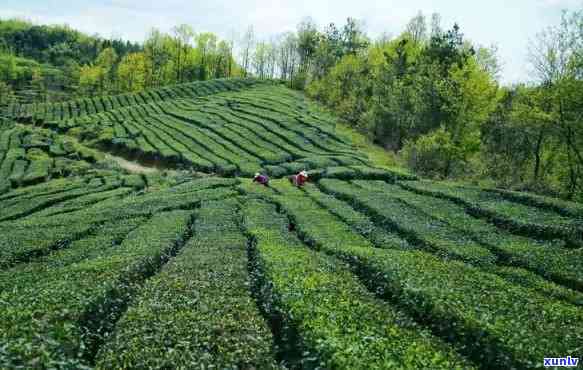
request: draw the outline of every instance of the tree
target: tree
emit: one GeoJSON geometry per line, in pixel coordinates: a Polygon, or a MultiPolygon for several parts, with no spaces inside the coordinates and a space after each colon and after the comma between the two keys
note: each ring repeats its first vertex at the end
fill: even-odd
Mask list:
{"type": "Polygon", "coordinates": [[[232,46],[231,42],[225,41],[223,40],[218,43],[216,55],[214,59],[213,73],[213,77],[215,78],[230,77],[232,74],[233,63],[232,58],[232,46]]]}
{"type": "Polygon", "coordinates": [[[502,69],[497,56],[498,48],[495,44],[489,47],[490,48],[482,47],[478,48],[476,52],[476,60],[479,66],[482,70],[490,75],[494,80],[499,80],[501,69],[502,69]]]}
{"type": "Polygon", "coordinates": [[[213,68],[214,64],[214,59],[216,58],[217,36],[212,33],[202,33],[196,36],[196,46],[195,50],[197,69],[198,70],[197,77],[198,80],[206,80],[209,76],[214,74],[213,68]]]}
{"type": "Polygon", "coordinates": [[[192,40],[195,35],[193,30],[189,25],[183,24],[173,28],[175,47],[174,53],[176,73],[176,82],[181,83],[184,81],[185,62],[189,47],[192,40]]]}
{"type": "Polygon", "coordinates": [[[446,77],[450,68],[454,65],[461,67],[467,59],[476,54],[472,46],[468,47],[464,42],[463,34],[457,24],[454,24],[453,28],[445,33],[441,32],[431,37],[428,47],[424,51],[425,56],[428,60],[428,62],[436,62],[441,66],[441,70],[443,77],[446,77]]]}
{"type": "Polygon", "coordinates": [[[369,44],[368,39],[365,34],[363,30],[363,24],[352,18],[348,18],[346,23],[343,28],[342,32],[342,36],[344,49],[344,55],[350,54],[351,55],[355,55],[361,50],[366,48],[369,44]]]}
{"type": "Polygon", "coordinates": [[[242,64],[244,76],[247,77],[249,73],[252,54],[252,50],[254,46],[255,40],[254,31],[252,26],[249,26],[243,37],[242,42],[242,64]]]}
{"type": "Polygon", "coordinates": [[[435,37],[439,37],[442,33],[443,32],[441,26],[441,17],[439,13],[433,13],[431,17],[431,28],[430,39],[434,38],[435,37]]]}
{"type": "Polygon", "coordinates": [[[120,89],[125,92],[137,92],[142,90],[146,87],[147,69],[148,71],[147,59],[144,53],[140,52],[141,53],[130,53],[123,58],[118,68],[118,80],[120,85],[120,89]]]}
{"type": "Polygon", "coordinates": [[[267,52],[267,69],[268,77],[272,79],[275,78],[277,65],[277,45],[276,40],[272,38],[269,43],[268,45],[267,52]]]}
{"type": "Polygon", "coordinates": [[[410,42],[408,33],[400,37],[371,50],[369,57],[372,70],[371,76],[372,92],[370,107],[362,119],[362,126],[370,130],[372,138],[379,144],[389,150],[399,151],[407,139],[414,140],[420,135],[428,132],[434,126],[429,126],[430,121],[426,119],[426,112],[429,107],[423,95],[429,91],[427,87],[430,73],[419,67],[421,50],[421,44],[410,42]]]}
{"type": "Polygon", "coordinates": [[[324,33],[320,34],[316,50],[314,54],[313,73],[315,79],[319,79],[325,76],[334,65],[338,63],[345,53],[345,47],[341,32],[333,22],[324,31],[324,33]]]}
{"type": "Polygon", "coordinates": [[[412,41],[418,43],[425,42],[427,39],[427,28],[426,21],[425,17],[420,10],[419,13],[410,21],[406,27],[406,32],[409,34],[412,41]]]}
{"type": "Polygon", "coordinates": [[[281,39],[279,47],[278,65],[280,73],[280,79],[292,82],[294,78],[297,69],[298,57],[298,41],[296,35],[292,31],[281,35],[281,39]]]}
{"type": "Polygon", "coordinates": [[[269,53],[269,45],[265,42],[259,42],[256,47],[252,57],[252,63],[256,76],[261,79],[266,79],[268,71],[269,53]]]}
{"type": "Polygon", "coordinates": [[[328,75],[322,79],[313,81],[307,88],[308,93],[315,98],[325,101],[329,106],[333,106],[343,119],[352,124],[357,125],[363,113],[366,111],[370,97],[369,67],[366,60],[360,56],[350,54],[343,57],[338,64],[333,67],[328,75]]]}
{"type": "Polygon", "coordinates": [[[102,69],[102,79],[100,82],[100,90],[105,91],[112,92],[115,84],[115,68],[117,64],[118,60],[117,54],[113,48],[110,47],[103,50],[98,56],[96,60],[96,65],[102,69]]]}
{"type": "Polygon", "coordinates": [[[154,87],[161,86],[167,82],[166,73],[165,73],[172,56],[172,50],[171,43],[168,36],[162,33],[158,30],[154,28],[150,32],[144,44],[144,53],[148,61],[147,65],[150,67],[147,73],[147,86],[154,87]]]}
{"type": "Polygon", "coordinates": [[[80,68],[79,75],[79,92],[83,95],[89,96],[93,96],[101,92],[102,83],[105,77],[104,70],[99,66],[95,66],[85,65],[80,68]]]}
{"type": "Polygon", "coordinates": [[[551,99],[549,110],[553,123],[561,139],[559,149],[564,156],[567,166],[567,170],[560,178],[568,190],[568,196],[572,197],[583,189],[583,127],[583,107],[581,103],[583,99],[583,10],[578,12],[564,12],[560,25],[550,27],[538,34],[536,40],[531,44],[529,52],[531,64],[538,79],[551,99]]]}
{"type": "Polygon", "coordinates": [[[307,74],[309,69],[312,58],[317,49],[318,39],[318,33],[317,26],[311,18],[305,18],[298,26],[297,34],[298,40],[299,67],[300,71],[299,72],[303,74],[307,74]]]}
{"type": "Polygon", "coordinates": [[[446,97],[449,120],[444,122],[446,130],[450,133],[452,145],[456,148],[457,158],[447,158],[443,176],[448,177],[455,160],[466,162],[470,156],[477,154],[480,149],[480,128],[487,120],[490,115],[495,109],[499,97],[498,86],[488,72],[481,69],[475,58],[469,58],[462,67],[454,65],[450,71],[450,77],[451,83],[447,84],[443,92],[446,97]]]}

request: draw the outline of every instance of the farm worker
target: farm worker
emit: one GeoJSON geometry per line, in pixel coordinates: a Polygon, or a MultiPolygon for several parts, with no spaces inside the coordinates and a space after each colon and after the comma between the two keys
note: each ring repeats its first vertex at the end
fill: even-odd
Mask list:
{"type": "Polygon", "coordinates": [[[308,178],[309,177],[307,172],[304,170],[295,175],[291,177],[290,176],[290,181],[296,186],[301,187],[307,182],[308,178]]]}
{"type": "Polygon", "coordinates": [[[253,182],[258,182],[256,183],[266,186],[270,186],[268,185],[269,181],[269,177],[266,175],[264,175],[259,173],[255,173],[253,180],[253,182]]]}

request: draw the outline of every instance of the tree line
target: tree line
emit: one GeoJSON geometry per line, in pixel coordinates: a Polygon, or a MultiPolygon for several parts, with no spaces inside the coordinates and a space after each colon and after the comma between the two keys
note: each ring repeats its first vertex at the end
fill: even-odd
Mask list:
{"type": "Polygon", "coordinates": [[[144,89],[196,80],[202,80],[244,75],[235,60],[233,48],[235,42],[222,40],[215,34],[207,32],[197,33],[188,25],[176,26],[168,34],[153,28],[143,43],[133,43],[121,40],[104,39],[98,36],[89,36],[65,26],[40,26],[21,20],[0,21],[0,105],[16,99],[22,102],[38,102],[63,100],[75,97],[139,91],[144,89]]]}
{"type": "MultiPolygon", "coordinates": [[[[583,201],[583,11],[563,12],[560,23],[540,32],[527,48],[529,52],[529,65],[524,66],[534,78],[531,82],[505,86],[499,83],[500,66],[496,54],[496,47],[484,47],[474,44],[466,38],[458,24],[444,30],[438,13],[428,17],[420,13],[411,20],[401,34],[394,37],[383,35],[375,39],[368,37],[359,23],[350,18],[342,28],[332,24],[320,30],[312,21],[301,22],[295,35],[286,35],[285,40],[292,40],[295,49],[291,74],[279,63],[280,77],[330,107],[349,124],[367,134],[374,142],[395,153],[402,162],[418,173],[429,177],[463,179],[502,187],[534,191],[583,201]]],[[[279,56],[286,50],[285,43],[279,43],[279,56]]]]}

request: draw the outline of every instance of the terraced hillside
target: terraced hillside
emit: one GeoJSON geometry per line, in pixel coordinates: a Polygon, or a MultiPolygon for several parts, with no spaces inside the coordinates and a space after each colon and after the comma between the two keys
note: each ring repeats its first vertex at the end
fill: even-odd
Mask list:
{"type": "Polygon", "coordinates": [[[302,96],[277,84],[252,80],[218,80],[183,85],[130,95],[104,97],[50,105],[12,107],[13,121],[0,129],[0,368],[237,368],[242,369],[309,368],[352,369],[391,368],[447,369],[543,367],[543,357],[583,357],[583,206],[529,194],[420,180],[405,172],[380,166],[337,130],[335,118],[302,96]],[[106,155],[137,161],[155,170],[147,174],[131,174],[107,161],[106,155]],[[284,176],[308,168],[312,180],[304,188],[294,188],[284,176]],[[273,177],[269,188],[252,183],[249,176],[260,169],[273,177]]]}
{"type": "Polygon", "coordinates": [[[204,172],[212,172],[224,175],[252,175],[260,168],[277,177],[303,169],[321,169],[331,166],[366,165],[366,158],[353,149],[348,141],[335,134],[332,118],[319,114],[312,105],[291,90],[252,80],[217,80],[134,94],[83,100],[54,106],[30,106],[15,114],[18,121],[35,122],[61,133],[72,134],[89,145],[115,151],[132,158],[173,166],[183,165],[204,172]]]}

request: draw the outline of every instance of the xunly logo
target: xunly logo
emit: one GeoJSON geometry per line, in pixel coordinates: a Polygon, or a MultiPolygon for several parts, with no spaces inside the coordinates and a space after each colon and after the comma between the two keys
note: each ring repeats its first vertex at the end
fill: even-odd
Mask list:
{"type": "Polygon", "coordinates": [[[579,358],[573,358],[570,356],[562,358],[544,358],[544,366],[547,367],[577,367],[577,366],[579,362],[579,358]]]}

